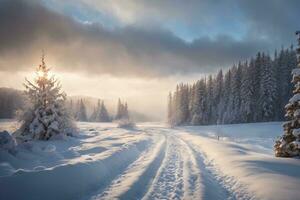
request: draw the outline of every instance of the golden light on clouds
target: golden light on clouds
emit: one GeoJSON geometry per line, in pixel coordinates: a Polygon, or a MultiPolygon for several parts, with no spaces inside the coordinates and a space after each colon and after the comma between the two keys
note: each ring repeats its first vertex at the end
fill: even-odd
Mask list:
{"type": "MultiPolygon", "coordinates": [[[[170,90],[174,90],[175,85],[180,82],[189,82],[195,80],[201,76],[199,75],[188,78],[179,76],[171,77],[146,79],[142,77],[130,77],[132,78],[119,77],[108,75],[99,75],[89,76],[84,74],[56,71],[55,68],[52,68],[49,75],[54,75],[62,83],[62,89],[66,92],[68,96],[82,96],[100,98],[108,102],[115,104],[118,98],[121,98],[127,101],[131,108],[136,111],[149,114],[154,120],[164,120],[166,113],[166,102],[167,95],[170,90]]],[[[15,73],[4,72],[0,72],[0,85],[4,87],[10,87],[22,90],[24,89],[22,84],[26,76],[29,80],[33,80],[35,76],[34,67],[32,67],[33,71],[29,72],[20,71],[15,73]]],[[[50,66],[55,66],[50,63],[49,65],[46,59],[46,64],[50,66]]]]}

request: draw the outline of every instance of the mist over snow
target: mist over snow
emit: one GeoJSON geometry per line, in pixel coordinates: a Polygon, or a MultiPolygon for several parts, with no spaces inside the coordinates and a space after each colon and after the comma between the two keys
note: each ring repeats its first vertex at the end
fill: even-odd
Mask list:
{"type": "MultiPolygon", "coordinates": [[[[216,73],[219,68],[226,69],[234,63],[248,59],[261,50],[274,52],[275,48],[280,49],[282,45],[289,46],[294,43],[293,35],[297,25],[299,1],[284,2],[280,1],[259,1],[243,2],[232,0],[228,2],[202,1],[192,0],[184,3],[169,1],[137,1],[133,0],[106,2],[86,0],[67,1],[47,0],[40,1],[28,0],[2,0],[0,7],[0,85],[21,89],[24,75],[31,76],[31,72],[35,67],[40,59],[42,49],[45,49],[47,62],[57,75],[61,74],[64,89],[70,95],[81,95],[110,98],[126,98],[135,105],[139,102],[138,109],[153,107],[156,113],[165,111],[165,103],[161,103],[166,97],[167,92],[174,89],[174,85],[182,81],[190,82],[198,79],[205,74],[216,73]]],[[[158,119],[157,115],[152,118],[158,119]]]]}
{"type": "Polygon", "coordinates": [[[97,0],[0,0],[0,199],[7,200],[70,200],[159,200],[163,199],[186,200],[193,199],[216,200],[279,200],[300,199],[300,11],[300,0],[262,0],[184,0],[97,0]]]}

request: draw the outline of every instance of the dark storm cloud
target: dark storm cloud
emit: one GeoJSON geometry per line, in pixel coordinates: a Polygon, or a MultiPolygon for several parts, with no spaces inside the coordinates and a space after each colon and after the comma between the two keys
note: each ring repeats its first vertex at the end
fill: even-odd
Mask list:
{"type": "Polygon", "coordinates": [[[295,31],[300,29],[300,14],[299,10],[300,6],[300,0],[289,0],[285,1],[279,0],[264,0],[266,1],[258,0],[250,0],[248,1],[239,1],[239,6],[244,15],[249,27],[249,35],[255,38],[264,37],[270,40],[274,43],[289,44],[294,43],[295,39],[295,31]]]}
{"type": "Polygon", "coordinates": [[[134,23],[142,24],[146,22],[158,23],[162,26],[177,22],[183,24],[187,28],[196,32],[203,32],[203,29],[208,29],[207,33],[216,34],[213,32],[217,31],[225,33],[230,32],[232,33],[240,31],[244,32],[239,34],[245,34],[249,37],[268,39],[273,40],[272,42],[284,43],[294,41],[294,34],[295,30],[300,28],[300,14],[299,10],[300,4],[300,0],[289,0],[285,1],[281,0],[195,0],[176,1],[172,0],[154,0],[150,1],[146,0],[114,0],[108,4],[101,1],[91,0],[76,0],[97,8],[102,12],[113,15],[121,20],[124,18],[134,23]],[[242,27],[236,30],[235,27],[242,27]]]}
{"type": "MultiPolygon", "coordinates": [[[[45,49],[48,59],[55,64],[56,69],[75,72],[85,72],[91,74],[108,74],[124,76],[146,76],[150,77],[197,72],[207,73],[214,72],[217,68],[229,65],[254,55],[258,50],[265,49],[270,45],[269,35],[261,39],[253,38],[254,30],[247,40],[237,40],[227,35],[220,35],[213,39],[202,37],[188,44],[183,40],[175,36],[172,32],[157,28],[144,28],[132,26],[108,30],[99,25],[83,24],[63,15],[47,9],[37,1],[30,0],[26,1],[18,0],[0,0],[0,70],[4,71],[27,70],[32,68],[40,56],[41,49],[45,49]]],[[[255,27],[263,26],[263,21],[258,23],[253,12],[256,7],[244,4],[241,8],[247,7],[248,22],[255,27]]],[[[272,25],[268,25],[269,31],[263,32],[267,34],[273,31],[272,25]]],[[[284,18],[277,26],[285,25],[284,18]]],[[[281,31],[278,37],[286,36],[281,31]]],[[[265,23],[270,23],[270,20],[265,20],[265,23]]]]}

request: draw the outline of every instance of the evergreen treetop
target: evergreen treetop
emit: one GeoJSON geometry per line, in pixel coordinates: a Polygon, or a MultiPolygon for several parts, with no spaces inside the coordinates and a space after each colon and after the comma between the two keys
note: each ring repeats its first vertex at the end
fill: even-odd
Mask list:
{"type": "Polygon", "coordinates": [[[31,140],[32,139],[47,140],[51,138],[55,138],[65,136],[67,135],[72,136],[75,132],[75,126],[72,119],[65,106],[66,97],[65,93],[61,91],[61,86],[57,79],[53,76],[49,77],[49,73],[50,69],[46,66],[44,56],[43,54],[41,63],[36,70],[36,77],[33,82],[29,81],[26,77],[26,82],[24,83],[25,89],[25,93],[30,101],[31,105],[23,114],[20,119],[22,122],[20,129],[15,133],[18,138],[23,141],[31,140]]]}

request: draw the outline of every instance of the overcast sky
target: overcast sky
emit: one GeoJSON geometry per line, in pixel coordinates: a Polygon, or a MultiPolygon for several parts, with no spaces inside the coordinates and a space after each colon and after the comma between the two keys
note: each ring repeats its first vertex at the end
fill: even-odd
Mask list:
{"type": "Polygon", "coordinates": [[[139,109],[153,107],[156,113],[164,113],[165,100],[168,90],[172,90],[177,82],[195,80],[205,74],[214,73],[221,68],[227,68],[240,60],[248,59],[259,51],[266,51],[271,53],[282,46],[290,46],[295,40],[294,31],[300,28],[300,0],[224,0],[112,0],[0,0],[0,86],[21,88],[23,76],[31,76],[32,72],[39,63],[42,48],[46,53],[46,60],[48,64],[61,79],[64,88],[68,94],[75,95],[83,94],[90,96],[110,98],[122,97],[134,103],[139,109]]]}

